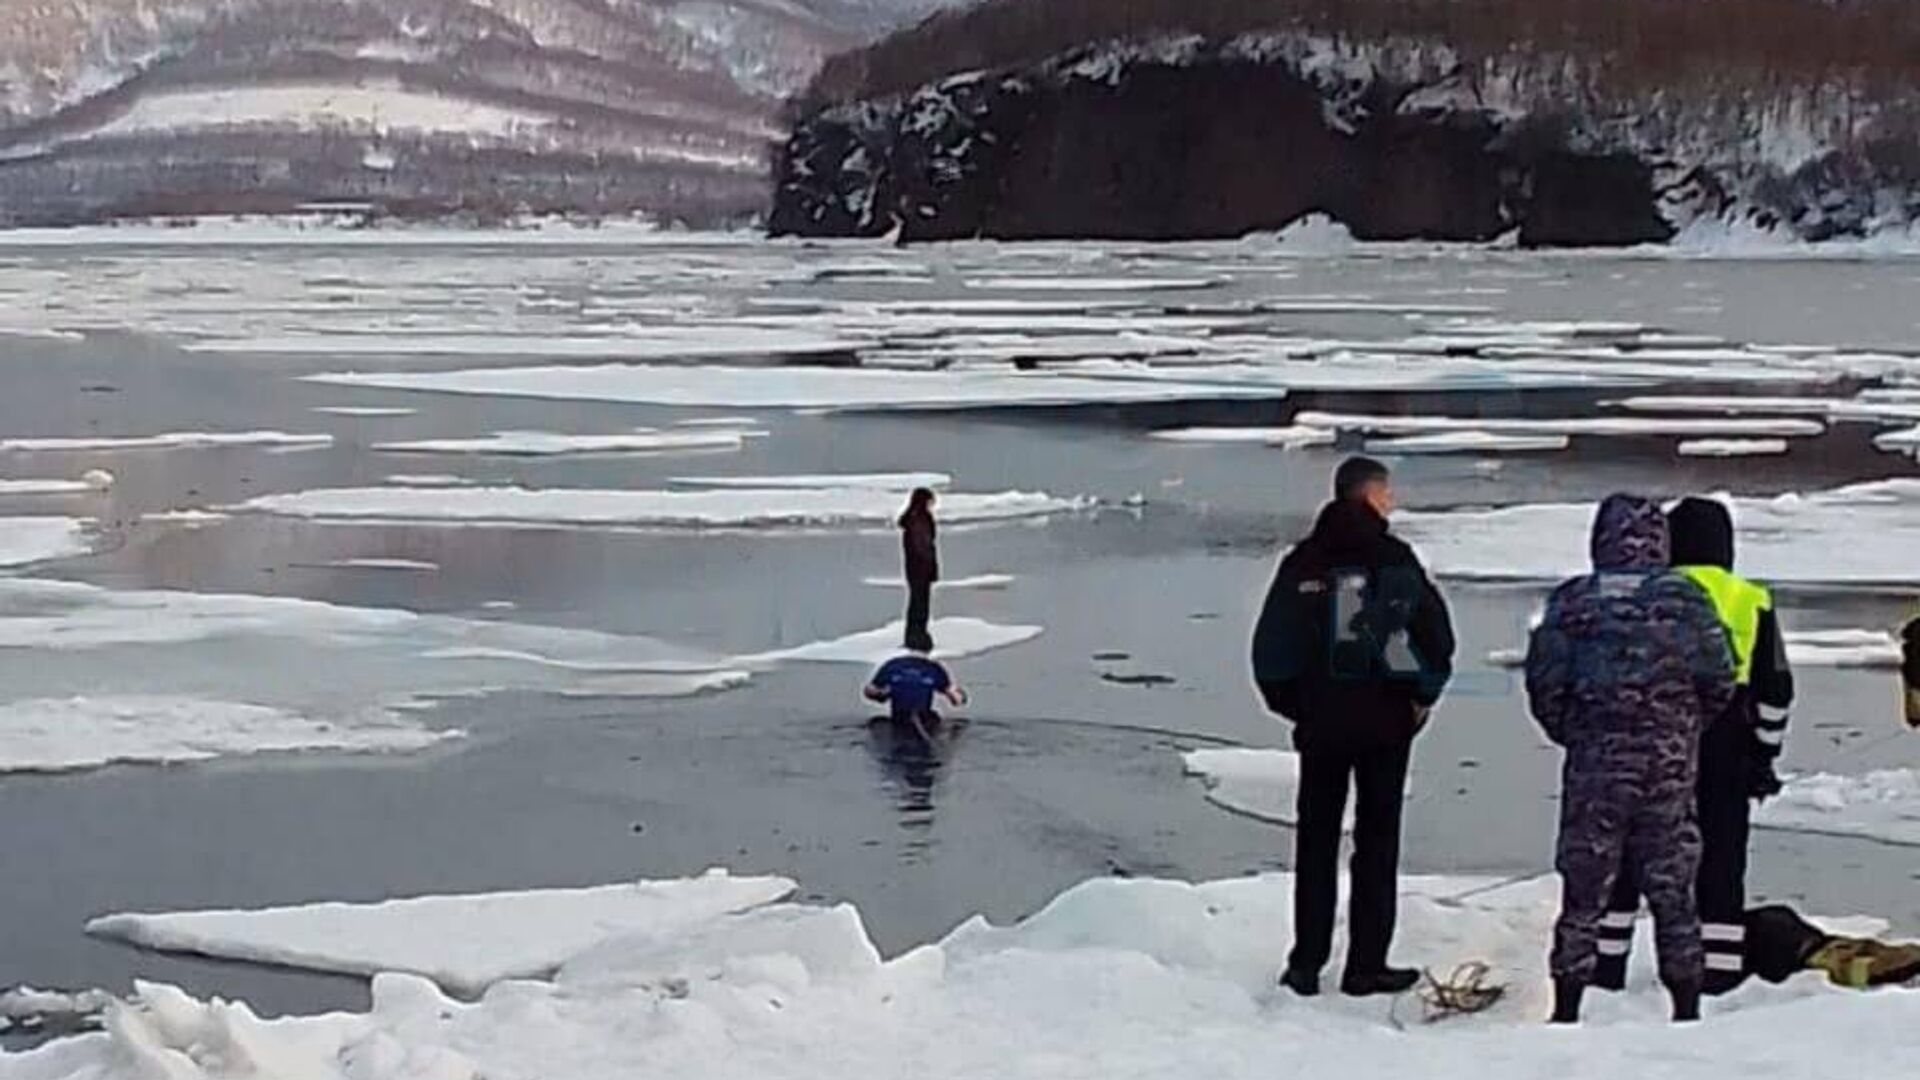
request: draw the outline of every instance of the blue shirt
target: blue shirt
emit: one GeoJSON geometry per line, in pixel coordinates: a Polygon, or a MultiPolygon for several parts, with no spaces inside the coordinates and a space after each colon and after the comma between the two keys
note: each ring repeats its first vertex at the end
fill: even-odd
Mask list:
{"type": "Polygon", "coordinates": [[[872,676],[871,685],[884,692],[884,698],[890,705],[893,719],[901,721],[910,720],[932,709],[935,695],[948,690],[952,684],[949,674],[943,666],[928,658],[916,655],[903,655],[888,661],[872,676]]]}

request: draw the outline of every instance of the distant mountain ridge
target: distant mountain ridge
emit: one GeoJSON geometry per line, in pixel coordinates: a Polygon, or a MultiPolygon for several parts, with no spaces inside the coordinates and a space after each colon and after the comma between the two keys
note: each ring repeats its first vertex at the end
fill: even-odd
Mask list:
{"type": "Polygon", "coordinates": [[[924,12],[934,0],[29,0],[0,6],[0,224],[61,224],[136,215],[283,211],[314,202],[367,204],[380,212],[424,216],[463,214],[485,219],[522,213],[633,214],[709,223],[751,215],[765,204],[767,151],[784,97],[804,85],[825,57],[924,12]]]}

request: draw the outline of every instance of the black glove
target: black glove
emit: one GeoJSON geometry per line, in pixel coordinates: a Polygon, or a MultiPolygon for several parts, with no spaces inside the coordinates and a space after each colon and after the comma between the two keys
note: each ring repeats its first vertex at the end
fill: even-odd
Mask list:
{"type": "Polygon", "coordinates": [[[1761,802],[1780,793],[1784,785],[1775,770],[1773,756],[1757,755],[1751,759],[1748,782],[1748,793],[1750,798],[1761,802]]]}

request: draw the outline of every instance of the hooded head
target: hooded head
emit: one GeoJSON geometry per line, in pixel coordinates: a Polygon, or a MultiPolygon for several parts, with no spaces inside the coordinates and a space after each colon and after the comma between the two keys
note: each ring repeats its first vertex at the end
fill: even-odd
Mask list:
{"type": "Polygon", "coordinates": [[[903,527],[911,520],[924,517],[930,517],[932,509],[938,500],[932,488],[920,487],[911,491],[908,504],[898,520],[899,524],[903,527]]]}
{"type": "Polygon", "coordinates": [[[1715,500],[1690,497],[1680,501],[1668,513],[1672,561],[1674,566],[1710,566],[1731,571],[1734,561],[1734,527],[1730,512],[1724,504],[1715,500]]]}
{"type": "Polygon", "coordinates": [[[1601,571],[1641,571],[1664,569],[1669,565],[1670,546],[1667,519],[1655,502],[1638,496],[1616,494],[1607,497],[1600,505],[1593,525],[1590,548],[1594,569],[1601,571]]]}

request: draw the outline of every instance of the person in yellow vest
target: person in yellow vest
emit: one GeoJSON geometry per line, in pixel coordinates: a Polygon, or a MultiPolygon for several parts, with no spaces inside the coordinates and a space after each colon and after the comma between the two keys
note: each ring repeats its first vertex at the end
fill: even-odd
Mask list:
{"type": "MultiPolygon", "coordinates": [[[[1705,732],[1701,742],[1696,805],[1703,849],[1695,890],[1707,967],[1704,993],[1726,993],[1742,983],[1751,969],[1746,960],[1746,877],[1752,801],[1776,795],[1782,786],[1773,767],[1782,750],[1795,688],[1771,591],[1734,573],[1734,526],[1728,507],[1714,499],[1686,498],[1668,511],[1673,569],[1704,591],[1722,624],[1732,651],[1738,688],[1733,701],[1705,732]]],[[[1635,916],[1641,901],[1624,874],[1601,925],[1601,962],[1593,984],[1604,989],[1624,989],[1635,916]]]]}
{"type": "Polygon", "coordinates": [[[1905,712],[1907,725],[1920,730],[1920,617],[1906,624],[1903,631],[1903,679],[1905,687],[1905,712]]]}

